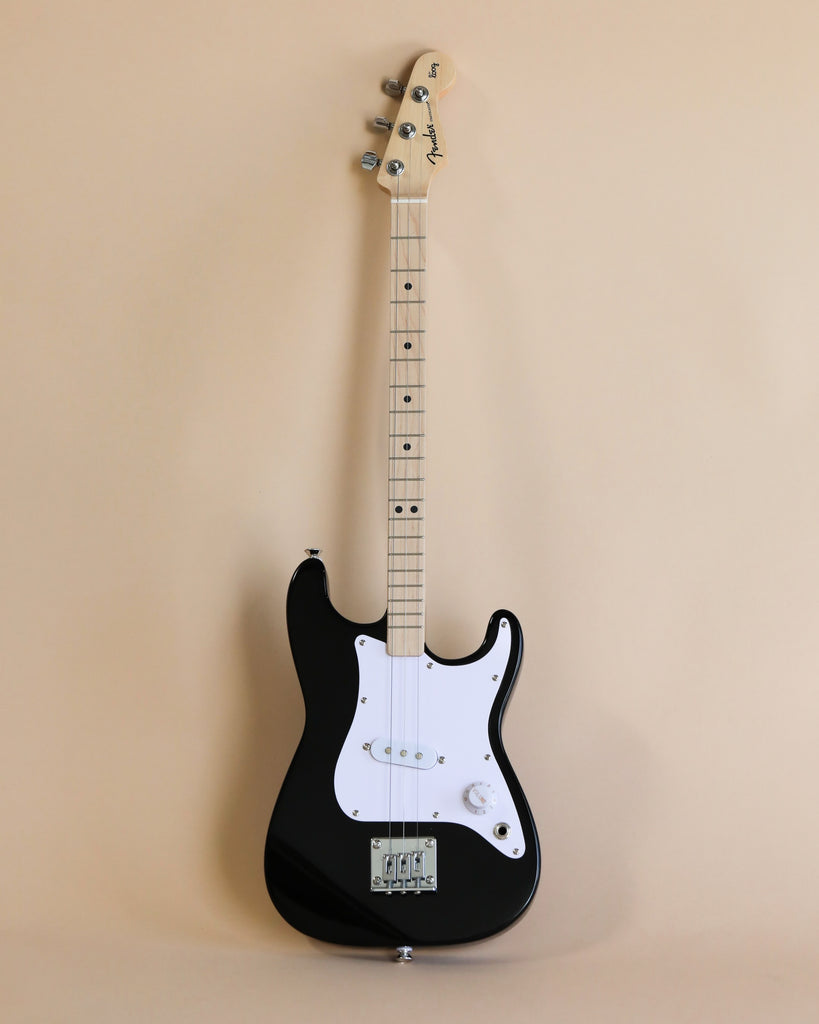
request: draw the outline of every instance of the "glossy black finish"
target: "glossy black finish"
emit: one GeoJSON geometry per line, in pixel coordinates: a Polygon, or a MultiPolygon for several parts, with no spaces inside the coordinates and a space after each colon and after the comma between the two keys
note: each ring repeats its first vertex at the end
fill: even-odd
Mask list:
{"type": "Polygon", "coordinates": [[[420,834],[438,837],[438,891],[406,896],[369,892],[370,838],[388,833],[388,823],[356,822],[340,810],[334,793],[334,773],[338,755],[354,717],[358,695],[358,666],[354,640],[362,632],[382,641],[386,639],[386,617],[366,626],[348,621],[335,610],[329,600],[325,567],[318,558],[308,558],[297,568],[288,591],[287,616],[291,647],[306,706],[306,726],[272,814],[265,851],[265,875],[270,896],[283,917],[298,930],[321,940],[355,946],[442,945],[472,941],[497,933],[515,922],[531,901],[539,878],[539,847],[532,814],[502,746],[500,724],[522,657],[522,633],[517,619],[505,610],[492,615],[482,647],[464,660],[430,658],[444,664],[466,664],[482,656],[494,643],[502,617],[507,619],[512,633],[511,655],[490,714],[489,735],[493,754],[508,783],[525,833],[526,853],[516,861],[499,853],[484,839],[462,825],[429,821],[420,823],[420,834]]]}

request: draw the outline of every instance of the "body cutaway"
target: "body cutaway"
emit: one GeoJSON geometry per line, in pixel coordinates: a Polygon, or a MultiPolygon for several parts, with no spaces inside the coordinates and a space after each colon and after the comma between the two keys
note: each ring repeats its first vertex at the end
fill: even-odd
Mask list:
{"type": "MultiPolygon", "coordinates": [[[[403,699],[411,722],[406,733],[422,734],[415,766],[400,765],[400,711],[391,706],[399,700],[377,692],[384,681],[381,666],[391,663],[383,649],[387,633],[386,617],[369,625],[349,622],[330,603],[324,564],[313,556],[297,567],[288,592],[287,619],[292,652],[305,703],[305,729],[281,789],[269,827],[265,851],[265,876],[270,896],[282,916],[298,930],[320,940],[355,946],[442,945],[473,941],[497,933],[515,922],[529,905],[538,882],[540,862],[537,834],[529,807],[501,743],[501,720],[522,659],[522,632],[515,616],[500,610],[491,617],[483,643],[475,653],[460,660],[440,659],[426,649],[412,679],[425,673],[411,700],[403,699]],[[411,850],[426,849],[426,867],[402,884],[401,867],[389,863],[399,882],[382,882],[379,855],[372,851],[390,836],[411,850]],[[466,791],[477,785],[492,794],[490,810],[470,806],[466,791]],[[378,731],[397,747],[394,754],[375,751],[378,731]],[[367,716],[380,706],[390,712],[382,730],[367,716]],[[436,702],[436,691],[461,686],[462,693],[436,702]],[[361,798],[339,803],[351,785],[361,798]],[[458,711],[482,704],[487,711],[478,727],[479,711],[458,711]]],[[[393,659],[402,670],[416,659],[393,659]]]]}

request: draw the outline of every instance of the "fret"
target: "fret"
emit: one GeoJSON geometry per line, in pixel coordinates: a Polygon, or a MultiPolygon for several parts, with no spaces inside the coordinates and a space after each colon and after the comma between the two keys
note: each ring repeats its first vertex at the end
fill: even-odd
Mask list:
{"type": "Polygon", "coordinates": [[[391,305],[402,305],[421,304],[425,304],[426,300],[419,299],[417,300],[403,299],[405,300],[390,300],[391,305]]]}
{"type": "Polygon", "coordinates": [[[394,329],[389,332],[392,334],[422,334],[427,333],[425,329],[394,329]]]}
{"type": "Polygon", "coordinates": [[[390,235],[391,240],[426,240],[426,235],[390,235]]]}
{"type": "Polygon", "coordinates": [[[406,268],[392,268],[390,272],[393,273],[425,273],[427,268],[413,267],[408,267],[406,268]]]}

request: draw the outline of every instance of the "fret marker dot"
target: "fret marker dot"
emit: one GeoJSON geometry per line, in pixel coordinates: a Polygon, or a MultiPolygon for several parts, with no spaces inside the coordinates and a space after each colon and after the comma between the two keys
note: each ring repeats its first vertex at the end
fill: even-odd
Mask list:
{"type": "Polygon", "coordinates": [[[412,513],[416,513],[418,511],[418,507],[415,505],[414,505],[410,507],[410,510],[412,513]]]}
{"type": "Polygon", "coordinates": [[[404,343],[404,347],[407,351],[408,350],[412,348],[412,346],[411,342],[406,342],[404,343]]]}
{"type": "Polygon", "coordinates": [[[411,449],[411,444],[409,443],[404,443],[403,448],[406,452],[407,451],[411,449]]]}
{"type": "Polygon", "coordinates": [[[399,514],[403,512],[403,507],[399,505],[395,507],[395,512],[399,514]]]}
{"type": "Polygon", "coordinates": [[[406,394],[402,400],[406,403],[410,403],[411,401],[411,396],[407,395],[406,394]]]}

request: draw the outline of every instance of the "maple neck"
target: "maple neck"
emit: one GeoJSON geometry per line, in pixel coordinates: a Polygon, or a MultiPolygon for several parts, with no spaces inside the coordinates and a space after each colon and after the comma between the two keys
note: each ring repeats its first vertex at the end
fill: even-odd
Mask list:
{"type": "Polygon", "coordinates": [[[389,452],[387,652],[394,656],[418,656],[424,653],[425,580],[424,575],[425,521],[426,392],[425,366],[426,348],[427,202],[422,198],[403,198],[399,195],[391,198],[390,281],[390,357],[389,452]]]}

